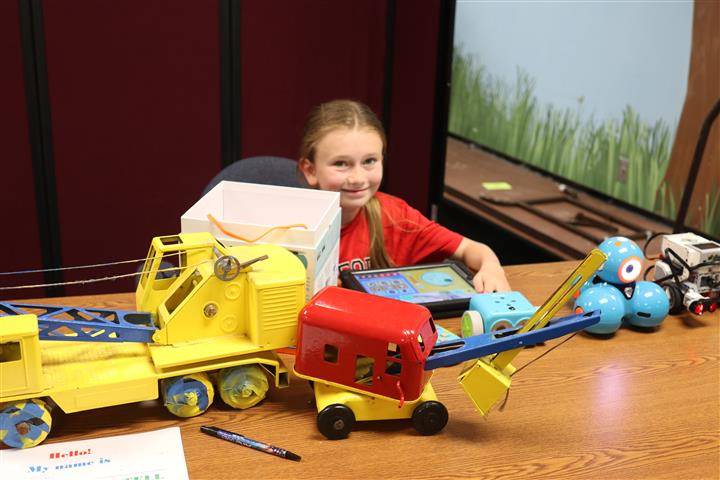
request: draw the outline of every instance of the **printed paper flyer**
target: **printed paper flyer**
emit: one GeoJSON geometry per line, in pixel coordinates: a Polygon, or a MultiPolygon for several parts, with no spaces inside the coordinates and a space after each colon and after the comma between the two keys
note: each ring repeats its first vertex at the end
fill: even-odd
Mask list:
{"type": "Polygon", "coordinates": [[[48,444],[24,450],[0,450],[0,463],[4,478],[43,480],[68,479],[139,480],[163,480],[188,479],[187,471],[179,428],[175,427],[151,432],[62,443],[48,444]]]}

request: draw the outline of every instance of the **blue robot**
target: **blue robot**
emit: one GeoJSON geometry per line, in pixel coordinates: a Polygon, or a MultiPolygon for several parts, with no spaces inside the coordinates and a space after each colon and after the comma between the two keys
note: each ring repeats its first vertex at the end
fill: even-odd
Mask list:
{"type": "Polygon", "coordinates": [[[623,237],[610,237],[598,246],[609,257],[596,273],[595,277],[584,284],[575,302],[575,312],[591,311],[597,309],[601,310],[601,321],[585,330],[592,334],[611,334],[618,330],[624,321],[636,327],[654,327],[659,325],[667,315],[669,310],[669,300],[663,289],[653,282],[636,280],[642,272],[644,255],[641,249],[632,241],[623,237]]]}
{"type": "Polygon", "coordinates": [[[520,292],[510,291],[512,292],[503,292],[476,294],[471,297],[469,308],[463,315],[461,321],[461,330],[463,338],[505,329],[522,326],[537,310],[520,292]]]}

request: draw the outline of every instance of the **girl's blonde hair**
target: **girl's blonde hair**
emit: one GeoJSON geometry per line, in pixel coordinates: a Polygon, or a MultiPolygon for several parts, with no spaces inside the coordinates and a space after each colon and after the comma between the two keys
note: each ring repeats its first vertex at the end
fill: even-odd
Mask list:
{"type": "MultiPolygon", "coordinates": [[[[310,112],[305,124],[298,158],[314,162],[314,158],[316,146],[325,135],[339,128],[354,129],[368,129],[378,134],[382,142],[382,152],[384,160],[387,144],[385,132],[381,122],[368,106],[360,102],[349,100],[335,100],[315,106],[310,112]]],[[[363,207],[368,223],[370,242],[370,262],[372,268],[387,268],[395,265],[386,250],[382,224],[382,212],[381,205],[374,195],[363,207]]]]}

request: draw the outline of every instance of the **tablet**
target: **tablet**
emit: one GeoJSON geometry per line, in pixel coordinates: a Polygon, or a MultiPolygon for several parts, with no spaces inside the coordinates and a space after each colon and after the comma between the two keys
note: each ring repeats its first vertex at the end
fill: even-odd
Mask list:
{"type": "Polygon", "coordinates": [[[428,308],[435,318],[444,318],[461,315],[468,308],[470,298],[476,293],[472,284],[472,273],[461,264],[453,262],[372,270],[354,271],[348,270],[341,272],[341,280],[344,287],[380,296],[419,304],[428,308]]]}

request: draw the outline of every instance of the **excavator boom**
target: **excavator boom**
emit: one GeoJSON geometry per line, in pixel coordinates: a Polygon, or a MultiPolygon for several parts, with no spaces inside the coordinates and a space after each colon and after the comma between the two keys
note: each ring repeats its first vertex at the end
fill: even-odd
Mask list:
{"type": "Polygon", "coordinates": [[[501,330],[441,344],[435,348],[426,361],[424,370],[432,370],[438,368],[451,366],[462,362],[502,352],[521,348],[563,336],[591,326],[599,322],[600,318],[600,310],[572,315],[555,320],[545,328],[523,332],[512,333],[513,329],[501,330]]]}

